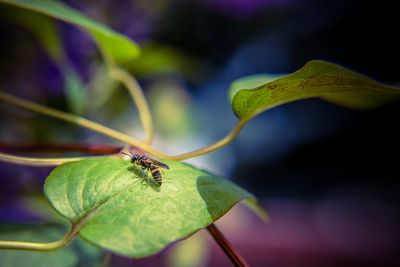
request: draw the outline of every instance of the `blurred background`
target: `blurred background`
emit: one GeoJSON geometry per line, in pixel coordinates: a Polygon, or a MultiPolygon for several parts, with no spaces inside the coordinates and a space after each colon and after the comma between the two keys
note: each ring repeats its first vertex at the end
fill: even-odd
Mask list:
{"type": "MultiPolygon", "coordinates": [[[[297,0],[159,0],[150,1],[69,0],[67,4],[125,34],[138,43],[143,49],[142,56],[124,65],[140,82],[148,99],[156,129],[156,147],[171,154],[178,154],[213,143],[227,134],[237,121],[228,102],[227,91],[232,81],[247,75],[262,73],[278,75],[293,72],[313,58],[337,63],[389,85],[400,86],[399,66],[400,52],[398,9],[392,1],[339,0],[335,1],[297,0]]],[[[400,101],[369,111],[355,111],[315,99],[309,99],[280,106],[261,114],[251,121],[232,144],[212,154],[189,160],[237,183],[257,196],[272,218],[268,224],[264,224],[244,208],[239,205],[216,223],[251,266],[399,266],[398,239],[400,235],[399,130],[400,101]]],[[[127,92],[108,76],[98,50],[88,35],[76,28],[61,22],[43,22],[32,14],[29,18],[19,10],[0,4],[0,89],[13,95],[92,119],[139,138],[143,136],[136,110],[127,92]]],[[[0,151],[26,155],[76,155],[79,151],[55,152],[50,147],[38,154],[37,147],[58,143],[109,144],[118,148],[121,144],[95,133],[49,118],[0,103],[0,151]]],[[[42,185],[51,168],[23,167],[0,162],[0,223],[13,225],[31,223],[36,225],[61,219],[49,211],[42,194],[42,185]]],[[[75,246],[79,253],[69,266],[87,266],[84,260],[117,266],[232,266],[229,261],[206,232],[201,231],[188,239],[171,246],[158,255],[136,261],[91,249],[90,253],[79,244],[75,246]]],[[[11,261],[22,254],[2,255],[11,261]]],[[[1,228],[0,239],[9,232],[1,228]]]]}

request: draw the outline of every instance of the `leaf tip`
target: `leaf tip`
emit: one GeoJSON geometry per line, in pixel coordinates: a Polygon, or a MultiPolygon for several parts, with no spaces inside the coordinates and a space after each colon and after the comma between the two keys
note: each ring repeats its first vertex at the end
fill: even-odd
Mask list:
{"type": "Polygon", "coordinates": [[[244,200],[242,203],[248,208],[260,219],[265,223],[269,223],[270,219],[269,215],[268,214],[264,208],[257,200],[255,197],[251,197],[244,200]]]}

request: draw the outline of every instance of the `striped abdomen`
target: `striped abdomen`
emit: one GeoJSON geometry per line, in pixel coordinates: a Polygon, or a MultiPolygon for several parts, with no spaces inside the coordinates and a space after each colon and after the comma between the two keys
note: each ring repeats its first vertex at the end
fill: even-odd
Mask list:
{"type": "Polygon", "coordinates": [[[158,184],[161,186],[162,182],[162,177],[158,167],[154,165],[152,165],[151,164],[150,169],[152,176],[157,183],[158,184]]]}

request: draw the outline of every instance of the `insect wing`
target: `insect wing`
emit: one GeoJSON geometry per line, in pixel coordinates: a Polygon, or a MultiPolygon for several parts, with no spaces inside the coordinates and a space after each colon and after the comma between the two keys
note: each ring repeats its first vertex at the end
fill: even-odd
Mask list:
{"type": "Polygon", "coordinates": [[[153,159],[151,159],[153,162],[153,164],[165,169],[169,169],[169,166],[163,163],[153,159]]]}

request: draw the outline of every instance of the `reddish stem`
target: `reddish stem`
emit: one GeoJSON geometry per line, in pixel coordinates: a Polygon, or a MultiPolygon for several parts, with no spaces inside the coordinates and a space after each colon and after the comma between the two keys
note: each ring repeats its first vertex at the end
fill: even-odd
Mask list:
{"type": "Polygon", "coordinates": [[[66,152],[64,151],[73,152],[79,152],[94,155],[101,155],[117,153],[122,148],[116,146],[100,144],[90,144],[68,143],[55,143],[33,144],[14,144],[0,143],[0,151],[17,151],[22,152],[47,151],[66,152]]]}
{"type": "Polygon", "coordinates": [[[206,228],[225,253],[230,259],[235,266],[240,267],[249,267],[249,266],[239,253],[235,250],[229,242],[213,223],[206,228]]]}

